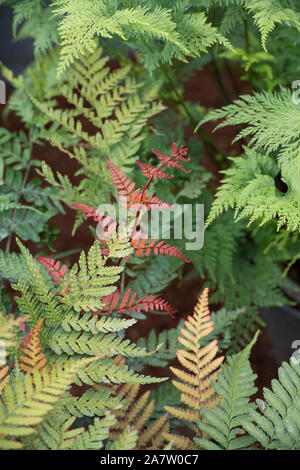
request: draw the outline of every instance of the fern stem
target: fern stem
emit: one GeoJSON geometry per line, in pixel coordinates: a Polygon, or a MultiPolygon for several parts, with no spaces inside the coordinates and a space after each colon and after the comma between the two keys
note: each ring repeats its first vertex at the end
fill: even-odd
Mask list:
{"type": "Polygon", "coordinates": [[[211,54],[214,67],[215,74],[218,86],[225,101],[227,105],[232,103],[232,99],[231,97],[223,76],[222,72],[222,68],[220,62],[215,55],[213,51],[211,54]]]}

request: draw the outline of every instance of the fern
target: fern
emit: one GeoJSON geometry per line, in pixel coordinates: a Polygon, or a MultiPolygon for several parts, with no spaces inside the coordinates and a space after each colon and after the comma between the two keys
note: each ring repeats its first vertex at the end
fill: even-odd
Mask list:
{"type": "Polygon", "coordinates": [[[218,374],[217,378],[217,382],[211,384],[221,400],[215,408],[211,409],[202,406],[200,409],[202,419],[197,421],[198,430],[205,435],[210,437],[210,440],[203,436],[194,438],[196,444],[201,448],[213,450],[231,450],[251,447],[254,441],[250,436],[246,436],[242,427],[243,418],[248,415],[253,407],[249,402],[249,397],[257,390],[254,386],[254,381],[256,377],[252,372],[248,358],[252,347],[257,337],[257,333],[251,343],[243,350],[237,354],[228,358],[226,364],[222,365],[221,370],[218,374]]]}
{"type": "Polygon", "coordinates": [[[250,412],[243,420],[243,427],[248,433],[266,449],[291,450],[299,450],[300,424],[300,410],[299,406],[300,382],[300,374],[299,361],[292,357],[289,364],[284,362],[278,371],[278,379],[273,379],[271,389],[264,389],[264,399],[257,400],[258,409],[250,412]]]}
{"type": "Polygon", "coordinates": [[[37,435],[32,438],[22,438],[27,448],[34,450],[98,450],[104,447],[104,442],[108,436],[110,426],[114,423],[115,419],[108,413],[103,419],[95,418],[92,425],[87,428],[71,428],[76,418],[71,416],[71,418],[64,414],[55,412],[37,426],[37,435]]]}
{"type": "Polygon", "coordinates": [[[165,441],[163,434],[168,428],[167,414],[162,415],[159,419],[153,420],[149,426],[146,426],[154,410],[155,405],[154,400],[149,401],[150,390],[138,397],[139,389],[140,385],[121,384],[123,385],[115,385],[112,389],[113,396],[117,396],[125,400],[125,407],[115,411],[114,414],[117,419],[115,424],[111,427],[109,439],[114,442],[118,441],[122,435],[122,433],[129,425],[132,430],[137,432],[136,448],[141,449],[157,449],[161,447],[165,441]]]}
{"type": "Polygon", "coordinates": [[[291,92],[283,89],[277,93],[256,93],[252,96],[246,96],[225,108],[209,113],[203,122],[212,119],[225,118],[225,122],[220,123],[218,127],[237,124],[247,124],[246,128],[239,132],[237,138],[251,136],[250,143],[261,152],[266,152],[268,156],[259,154],[251,150],[246,150],[246,158],[234,160],[234,167],[225,172],[225,186],[221,188],[208,220],[208,224],[224,209],[234,207],[241,217],[250,217],[250,222],[257,219],[262,224],[278,217],[278,229],[286,224],[288,231],[294,231],[299,229],[298,211],[298,201],[299,187],[298,180],[299,168],[298,147],[299,133],[298,129],[299,117],[299,109],[292,99],[291,92]],[[287,184],[288,190],[284,195],[275,188],[274,178],[280,173],[283,181],[287,184]],[[278,167],[271,157],[273,152],[277,153],[278,167]]]}
{"type": "MultiPolygon", "coordinates": [[[[212,331],[213,325],[210,319],[210,315],[208,307],[208,289],[205,289],[199,299],[195,307],[193,316],[188,318],[185,322],[185,327],[180,330],[183,337],[179,336],[178,340],[186,349],[177,351],[177,357],[180,363],[187,371],[172,367],[170,369],[180,380],[173,381],[174,386],[181,391],[181,400],[186,408],[182,409],[166,406],[166,410],[179,419],[195,423],[199,417],[199,409],[202,404],[209,408],[213,408],[218,400],[214,390],[210,383],[212,379],[216,377],[216,372],[224,358],[222,357],[216,358],[218,350],[217,341],[212,341],[201,349],[199,342],[201,338],[206,336],[212,331]]],[[[174,443],[178,445],[180,440],[185,449],[190,443],[189,439],[181,439],[177,437],[174,443]]],[[[168,439],[173,441],[173,436],[169,435],[168,439]]]]}
{"type": "MultiPolygon", "coordinates": [[[[102,57],[102,49],[98,49],[95,53],[76,62],[69,72],[66,81],[62,84],[60,91],[71,107],[67,109],[59,109],[58,104],[52,96],[50,101],[41,101],[32,94],[31,99],[43,117],[42,123],[44,127],[48,122],[52,124],[45,137],[71,158],[78,160],[81,168],[75,175],[84,175],[78,187],[74,187],[67,177],[59,173],[55,175],[49,166],[43,163],[40,173],[51,185],[60,190],[64,202],[75,203],[80,200],[85,200],[88,204],[96,207],[102,202],[106,202],[111,192],[111,182],[106,167],[105,160],[108,156],[112,163],[119,165],[121,169],[128,169],[136,159],[136,154],[146,136],[144,128],[150,118],[163,110],[162,104],[155,100],[157,92],[157,86],[145,88],[131,76],[129,66],[112,71],[106,66],[108,58],[102,57]],[[89,122],[89,127],[97,132],[86,132],[82,124],[84,120],[89,122]]],[[[81,221],[82,217],[75,222],[75,229],[81,221]]]]}
{"type": "Polygon", "coordinates": [[[30,333],[29,339],[26,345],[21,352],[23,354],[19,359],[20,363],[20,367],[23,371],[28,372],[33,372],[35,369],[40,371],[44,368],[47,361],[43,353],[42,354],[42,349],[40,345],[39,335],[42,324],[45,318],[42,318],[30,333]]]}
{"type": "Polygon", "coordinates": [[[87,3],[79,0],[74,3],[67,0],[55,0],[54,5],[54,11],[60,20],[60,37],[62,45],[61,62],[58,72],[62,73],[86,48],[90,51],[95,50],[97,43],[96,37],[109,38],[117,37],[123,40],[133,41],[138,52],[146,67],[151,71],[161,63],[169,62],[174,58],[185,61],[187,56],[194,57],[199,56],[202,52],[207,50],[211,45],[217,43],[228,44],[225,39],[208,21],[204,13],[198,11],[191,14],[189,10],[189,3],[185,1],[174,4],[169,2],[168,8],[157,6],[154,2],[137,5],[133,2],[119,2],[113,6],[103,1],[96,6],[91,0],[87,3]],[[156,47],[160,44],[160,50],[156,47]]]}
{"type": "Polygon", "coordinates": [[[1,438],[0,443],[1,449],[21,448],[23,444],[13,439],[32,434],[35,428],[43,419],[49,411],[53,409],[55,405],[70,386],[78,370],[84,365],[84,361],[69,361],[63,364],[58,364],[53,367],[51,371],[51,376],[45,369],[41,372],[36,371],[32,374],[26,374],[25,379],[21,376],[16,376],[14,380],[6,384],[2,392],[2,401],[0,403],[0,436],[3,435],[10,437],[6,440],[1,438]]]}
{"type": "Polygon", "coordinates": [[[36,169],[40,166],[40,162],[33,157],[33,144],[41,144],[37,129],[33,127],[28,137],[28,139],[22,130],[19,134],[10,132],[6,129],[0,128],[0,138],[1,148],[0,155],[1,159],[0,170],[0,181],[1,185],[0,204],[1,211],[0,218],[0,241],[6,240],[6,251],[9,251],[12,237],[15,234],[23,240],[27,240],[31,239],[37,243],[49,245],[53,239],[50,229],[47,225],[48,220],[52,217],[59,211],[63,210],[58,197],[56,191],[49,191],[49,188],[42,188],[40,180],[36,178],[29,179],[30,170],[34,168],[36,169]]]}

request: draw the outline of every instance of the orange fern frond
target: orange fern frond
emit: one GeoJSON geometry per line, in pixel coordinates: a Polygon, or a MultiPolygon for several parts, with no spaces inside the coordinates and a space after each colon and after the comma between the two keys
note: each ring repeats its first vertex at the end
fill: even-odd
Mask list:
{"type": "Polygon", "coordinates": [[[180,330],[181,336],[177,340],[186,348],[177,351],[177,357],[184,370],[175,367],[171,367],[172,371],[181,381],[174,380],[173,383],[177,389],[181,391],[181,401],[186,405],[187,409],[177,409],[173,407],[165,407],[166,410],[178,418],[187,420],[193,422],[200,418],[200,406],[204,406],[207,408],[213,408],[217,402],[218,398],[215,391],[211,385],[211,380],[216,379],[216,375],[219,368],[225,357],[216,357],[218,352],[217,340],[212,341],[204,347],[200,348],[201,339],[209,334],[213,328],[213,323],[210,319],[210,314],[208,304],[208,289],[205,289],[199,299],[197,304],[194,309],[194,315],[188,317],[184,324],[184,328],[180,330]]]}
{"type": "Polygon", "coordinates": [[[109,295],[102,298],[102,302],[105,304],[104,311],[110,314],[114,312],[117,312],[121,314],[127,311],[131,315],[134,309],[136,309],[137,313],[141,313],[141,309],[147,312],[149,311],[167,311],[173,318],[173,310],[171,306],[168,302],[161,298],[154,297],[153,295],[148,295],[147,297],[143,297],[139,299],[136,299],[136,291],[131,292],[130,288],[120,295],[120,291],[118,289],[113,293],[109,295]]]}
{"type": "Polygon", "coordinates": [[[39,337],[44,318],[42,318],[31,331],[29,339],[26,345],[22,350],[23,355],[19,359],[20,363],[20,367],[23,371],[28,372],[32,372],[35,370],[41,371],[44,367],[47,361],[42,351],[42,347],[40,345],[40,339],[39,337]]]}
{"type": "Polygon", "coordinates": [[[195,445],[194,441],[186,436],[176,434],[166,433],[165,432],[164,437],[170,442],[172,442],[172,448],[176,449],[185,450],[191,450],[196,449],[196,445],[195,445]]]}
{"type": "Polygon", "coordinates": [[[131,241],[131,245],[134,249],[138,257],[143,255],[148,256],[152,253],[155,255],[161,254],[162,255],[167,255],[176,257],[181,259],[188,263],[190,262],[176,246],[173,246],[163,241],[157,241],[157,239],[152,239],[150,243],[147,245],[148,238],[140,231],[136,233],[131,241]]]}
{"type": "Polygon", "coordinates": [[[9,368],[9,366],[5,366],[1,368],[0,369],[0,393],[2,393],[2,391],[5,385],[8,381],[10,376],[9,376],[8,372],[9,368]]]}
{"type": "Polygon", "coordinates": [[[143,175],[147,177],[153,177],[155,181],[157,178],[160,179],[164,178],[168,179],[172,179],[174,177],[173,175],[169,175],[162,170],[158,168],[156,168],[149,164],[141,162],[137,159],[136,162],[139,166],[141,169],[143,175]]]}

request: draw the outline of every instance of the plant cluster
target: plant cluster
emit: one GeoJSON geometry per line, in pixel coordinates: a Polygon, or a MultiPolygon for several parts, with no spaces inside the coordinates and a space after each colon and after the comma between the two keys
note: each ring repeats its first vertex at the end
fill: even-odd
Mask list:
{"type": "Polygon", "coordinates": [[[277,378],[257,396],[256,377],[251,364],[251,351],[264,325],[260,309],[293,303],[287,295],[293,289],[299,251],[299,207],[300,187],[299,138],[300,106],[291,87],[298,74],[300,7],[295,0],[165,0],[158,2],[141,0],[0,0],[0,4],[12,7],[14,39],[33,38],[34,60],[18,78],[5,64],[1,64],[1,75],[12,88],[3,113],[0,134],[0,344],[5,346],[4,357],[0,356],[0,449],[41,450],[203,449],[214,450],[260,449],[300,450],[300,360],[294,357],[280,365],[277,378]],[[204,205],[205,227],[200,227],[194,212],[189,223],[194,232],[204,229],[204,247],[189,251],[184,237],[176,237],[173,209],[177,204],[204,205]],[[212,110],[188,97],[187,84],[206,70],[224,105],[212,110]],[[62,237],[56,223],[61,216],[75,240],[84,229],[94,240],[89,246],[59,252],[54,246],[62,237]],[[239,145],[226,154],[207,130],[207,123],[214,121],[217,129],[232,125],[239,145]],[[188,289],[192,281],[197,287],[198,300],[191,315],[175,309],[169,295],[188,289]],[[155,238],[146,222],[152,213],[169,216],[170,234],[168,240],[160,232],[155,238]],[[10,130],[9,119],[14,112],[23,127],[17,131],[10,130]],[[48,157],[53,148],[61,157],[60,169],[48,157]],[[239,80],[245,81],[250,93],[240,96],[239,80]],[[144,321],[152,316],[152,331],[143,331],[144,321]],[[215,311],[209,312],[209,292],[215,311]]]}

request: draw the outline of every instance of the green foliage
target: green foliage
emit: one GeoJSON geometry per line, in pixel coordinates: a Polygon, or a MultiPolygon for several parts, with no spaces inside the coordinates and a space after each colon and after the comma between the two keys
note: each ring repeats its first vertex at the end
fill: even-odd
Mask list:
{"type": "MultiPolygon", "coordinates": [[[[34,61],[18,78],[1,63],[1,73],[14,88],[4,109],[2,123],[11,129],[9,111],[16,113],[24,129],[16,133],[0,128],[0,340],[5,342],[7,363],[0,367],[0,449],[68,450],[191,449],[300,449],[300,378],[298,362],[284,363],[257,406],[250,400],[256,390],[249,358],[257,326],[262,323],[259,309],[291,303],[282,292],[290,292],[294,285],[281,274],[296,275],[299,256],[299,92],[292,93],[291,84],[300,75],[300,5],[292,0],[164,0],[158,4],[153,0],[0,0],[0,4],[12,7],[14,40],[33,39],[34,61]],[[132,203],[146,199],[146,190],[171,204],[205,204],[206,223],[204,248],[186,251],[186,240],[150,241],[147,250],[142,239],[133,240],[130,229],[141,220],[133,218],[124,232],[109,233],[108,224],[119,216],[114,182],[119,196],[129,193],[132,203]],[[58,233],[53,216],[64,212],[64,204],[77,208],[73,234],[86,216],[106,227],[105,237],[87,248],[84,238],[77,239],[83,249],[78,258],[61,263],[59,253],[50,258],[44,250],[51,247],[58,233]],[[181,316],[171,329],[165,330],[162,314],[174,312],[167,299],[189,287],[186,280],[211,289],[217,311],[208,318],[207,291],[192,316],[183,323],[181,316]],[[211,137],[203,126],[193,130],[212,120],[222,120],[217,127],[234,126],[243,146],[240,155],[229,151],[229,159],[211,137]],[[176,151],[182,143],[189,148],[191,178],[185,171],[164,183],[162,167],[157,167],[157,157],[174,168],[185,154],[176,151]],[[220,95],[224,108],[209,110],[200,96],[215,82],[216,89],[208,99],[220,95]],[[169,379],[149,376],[149,367],[168,367],[178,376],[175,389],[169,379]],[[51,156],[46,143],[53,145],[61,157],[61,164],[48,164],[51,156]],[[116,209],[106,218],[96,208],[109,202],[116,209]],[[151,310],[157,323],[140,334],[151,310]],[[214,359],[219,349],[228,359],[217,376],[217,369],[224,357],[214,359]],[[181,258],[154,255],[178,253],[192,262],[186,266],[181,258]],[[240,97],[240,79],[247,81],[248,94],[240,97]],[[167,154],[174,141],[172,161],[151,149],[167,154]],[[196,437],[192,440],[192,424],[186,432],[186,421],[195,423],[196,437]],[[133,164],[138,160],[143,174],[138,174],[133,164]],[[15,236],[21,253],[13,253],[15,236]],[[186,371],[177,368],[175,355],[186,371]],[[72,174],[69,158],[76,160],[72,174]],[[10,286],[18,293],[13,299],[10,286]]],[[[81,250],[62,247],[64,258],[81,250]]],[[[192,230],[201,230],[194,217],[192,230]]],[[[68,231],[68,211],[63,220],[68,231]]]]}
{"type": "Polygon", "coordinates": [[[233,167],[225,171],[225,179],[214,203],[207,223],[211,222],[216,216],[229,207],[234,207],[236,215],[249,218],[250,222],[259,221],[261,225],[278,217],[278,229],[285,225],[288,231],[299,231],[298,203],[299,195],[299,151],[298,147],[299,133],[299,106],[294,102],[291,91],[282,89],[279,93],[256,93],[252,96],[245,96],[227,107],[209,113],[205,120],[225,118],[218,126],[243,124],[247,126],[238,135],[236,139],[251,136],[249,145],[256,148],[260,153],[250,149],[245,149],[245,158],[233,159],[233,167]],[[287,184],[287,191],[283,193],[276,189],[274,179],[280,173],[283,182],[287,184]],[[277,165],[272,157],[275,152],[277,156],[277,165]]]}
{"type": "Polygon", "coordinates": [[[254,383],[256,376],[252,373],[249,358],[251,348],[256,340],[257,334],[252,342],[243,350],[235,355],[227,357],[227,363],[221,366],[221,370],[218,374],[217,382],[211,382],[214,388],[219,397],[221,397],[221,402],[211,410],[203,407],[200,408],[201,418],[197,423],[200,432],[210,437],[210,440],[204,437],[195,437],[195,443],[205,449],[216,450],[216,449],[229,450],[239,449],[251,446],[255,440],[250,437],[243,435],[244,431],[242,428],[243,418],[248,415],[253,406],[249,402],[249,398],[256,390],[254,383]]]}
{"type": "Polygon", "coordinates": [[[47,228],[47,223],[62,207],[55,191],[50,191],[49,188],[41,188],[41,181],[37,178],[29,178],[31,168],[38,168],[41,162],[33,157],[33,145],[41,143],[38,134],[34,128],[28,139],[22,130],[19,134],[10,132],[3,128],[0,128],[0,142],[1,146],[0,157],[0,206],[1,210],[0,217],[0,241],[7,239],[7,250],[10,247],[11,237],[15,234],[23,240],[27,240],[31,239],[35,242],[41,245],[46,244],[50,244],[53,238],[50,227],[47,228]]]}
{"type": "Polygon", "coordinates": [[[3,402],[0,402],[0,435],[8,436],[7,440],[1,439],[0,444],[2,449],[13,449],[22,447],[22,445],[11,438],[26,436],[32,434],[36,425],[40,424],[49,411],[53,410],[58,401],[70,386],[78,370],[83,366],[84,362],[80,361],[69,361],[63,364],[57,363],[52,369],[50,374],[45,370],[41,374],[37,371],[33,375],[28,373],[25,377],[19,376],[15,376],[13,380],[7,383],[2,393],[3,402]]]}
{"type": "Polygon", "coordinates": [[[58,72],[62,73],[70,63],[86,49],[93,51],[97,46],[97,37],[106,38],[119,38],[124,41],[133,42],[140,58],[144,61],[146,68],[151,71],[161,63],[169,62],[174,58],[185,61],[188,56],[193,57],[198,56],[215,43],[228,44],[224,37],[208,22],[204,12],[199,9],[191,14],[190,9],[190,2],[184,0],[176,3],[166,2],[166,7],[157,6],[154,2],[129,2],[119,1],[112,4],[106,1],[101,1],[96,4],[92,1],[84,2],[80,0],[73,1],[65,0],[54,0],[54,12],[60,19],[59,33],[62,46],[61,63],[58,72]]]}
{"type": "Polygon", "coordinates": [[[243,419],[243,428],[266,449],[291,450],[299,450],[300,426],[300,407],[299,403],[300,389],[300,374],[299,359],[292,357],[289,364],[284,361],[278,371],[278,379],[272,379],[272,389],[264,389],[264,400],[257,400],[258,410],[252,410],[250,414],[243,419]]]}

